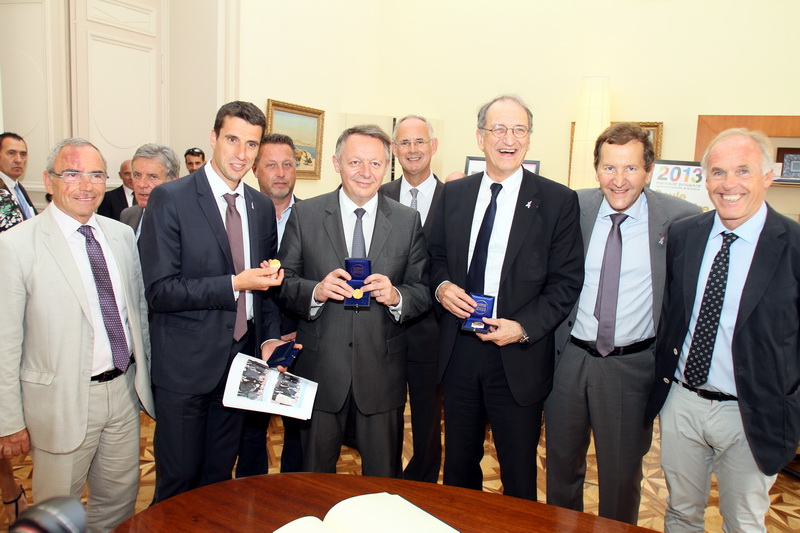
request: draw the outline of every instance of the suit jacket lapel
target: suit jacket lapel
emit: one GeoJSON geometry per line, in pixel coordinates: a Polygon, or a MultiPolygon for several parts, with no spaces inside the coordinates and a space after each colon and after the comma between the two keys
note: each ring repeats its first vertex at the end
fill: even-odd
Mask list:
{"type": "Polygon", "coordinates": [[[258,244],[260,235],[260,226],[257,219],[257,212],[252,197],[253,192],[245,185],[244,190],[245,209],[247,213],[250,248],[250,268],[257,268],[261,260],[266,259],[259,256],[258,244]]]}
{"type": "Polygon", "coordinates": [[[369,259],[374,263],[380,256],[383,248],[391,232],[392,225],[389,219],[391,213],[391,209],[387,202],[379,195],[378,198],[378,206],[376,212],[376,217],[375,224],[368,254],[369,259]]]}
{"type": "Polygon", "coordinates": [[[520,251],[523,243],[533,222],[538,216],[539,199],[537,198],[538,188],[532,179],[529,179],[527,170],[523,170],[523,175],[514,216],[501,272],[500,285],[502,287],[507,274],[517,255],[520,251]]]}
{"type": "Polygon", "coordinates": [[[586,255],[592,234],[594,229],[601,204],[603,199],[603,195],[599,188],[585,198],[580,205],[581,213],[581,227],[584,250],[584,256],[586,255]]]}
{"type": "Polygon", "coordinates": [[[714,222],[714,216],[712,212],[709,216],[702,217],[695,222],[696,229],[696,233],[691,230],[687,233],[691,236],[687,237],[685,245],[683,263],[684,267],[683,271],[687,279],[683,284],[683,297],[685,324],[689,323],[696,294],[699,272],[710,232],[714,222]]]}
{"type": "MultiPolygon", "coordinates": [[[[114,230],[113,226],[97,218],[98,223],[102,230],[111,249],[110,251],[113,255],[118,268],[125,294],[124,295],[129,314],[133,308],[131,305],[131,296],[129,293],[129,280],[132,279],[133,274],[129,269],[131,261],[126,258],[132,252],[124,250],[126,245],[120,240],[118,233],[114,230]]],[[[141,212],[138,217],[141,218],[141,212]]]]}
{"type": "MultiPolygon", "coordinates": [[[[466,277],[469,267],[469,249],[471,226],[473,218],[480,186],[482,180],[483,172],[462,179],[469,180],[465,185],[465,190],[461,200],[467,208],[465,212],[465,217],[463,221],[457,222],[459,231],[456,234],[456,257],[464,259],[463,272],[459,273],[465,277],[461,278],[466,282],[466,277]]],[[[449,195],[452,203],[452,195],[449,195]]]]}
{"type": "Polygon", "coordinates": [[[211,227],[212,232],[228,262],[231,272],[235,270],[226,231],[217,204],[207,180],[205,172],[202,168],[194,174],[198,196],[198,202],[211,227]]]}
{"type": "Polygon", "coordinates": [[[670,218],[669,214],[663,207],[658,197],[645,187],[644,191],[648,204],[648,229],[651,275],[651,282],[653,293],[653,310],[654,324],[657,329],[660,316],[660,310],[663,299],[663,291],[665,283],[666,240],[670,218]]]}
{"type": "Polygon", "coordinates": [[[758,241],[749,272],[742,293],[734,334],[734,337],[746,322],[755,307],[759,302],[772,279],[777,268],[780,263],[780,258],[786,245],[785,241],[780,238],[785,231],[779,223],[778,216],[772,209],[768,207],[767,219],[758,241]]]}
{"type": "Polygon", "coordinates": [[[44,244],[52,255],[74,293],[82,309],[87,320],[91,323],[92,317],[81,276],[76,266],[74,257],[62,232],[49,210],[46,210],[41,219],[41,229],[44,244]]]}
{"type": "Polygon", "coordinates": [[[329,193],[326,208],[326,215],[323,221],[323,225],[330,240],[336,256],[343,259],[349,256],[344,235],[342,220],[338,198],[339,188],[334,191],[329,193]]]}

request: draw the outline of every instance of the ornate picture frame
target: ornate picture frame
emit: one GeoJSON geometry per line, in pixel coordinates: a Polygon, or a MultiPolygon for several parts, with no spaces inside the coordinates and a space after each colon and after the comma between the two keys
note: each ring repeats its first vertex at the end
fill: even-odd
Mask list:
{"type": "Polygon", "coordinates": [[[282,133],[288,135],[293,139],[295,146],[295,156],[298,179],[309,179],[318,180],[321,176],[321,165],[324,124],[324,110],[268,99],[267,106],[267,133],[282,133]]]}

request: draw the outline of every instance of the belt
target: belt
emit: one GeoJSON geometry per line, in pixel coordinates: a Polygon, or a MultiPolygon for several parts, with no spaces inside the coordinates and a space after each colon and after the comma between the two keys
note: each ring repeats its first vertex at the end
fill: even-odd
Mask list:
{"type": "MultiPolygon", "coordinates": [[[[651,347],[655,341],[655,337],[654,337],[625,346],[615,348],[607,356],[616,356],[626,354],[641,352],[651,347]]],[[[571,335],[570,336],[570,342],[584,350],[590,355],[594,357],[603,357],[596,349],[596,344],[578,339],[571,335]]]]}
{"type": "Polygon", "coordinates": [[[115,369],[109,370],[91,377],[91,381],[96,382],[105,382],[110,381],[125,373],[118,368],[113,368],[115,369]]]}
{"type": "Polygon", "coordinates": [[[737,397],[725,393],[700,389],[694,387],[675,378],[672,378],[674,382],[679,384],[686,389],[697,394],[700,398],[717,401],[738,401],[737,397]]]}

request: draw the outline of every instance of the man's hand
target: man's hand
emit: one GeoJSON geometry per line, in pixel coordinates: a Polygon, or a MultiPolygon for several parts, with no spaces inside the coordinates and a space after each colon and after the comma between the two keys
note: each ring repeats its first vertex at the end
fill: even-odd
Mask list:
{"type": "Polygon", "coordinates": [[[478,333],[477,335],[482,341],[493,342],[499,346],[503,346],[519,342],[523,336],[523,328],[518,322],[506,319],[501,319],[483,318],[483,322],[491,327],[489,333],[478,333]]]}
{"type": "Polygon", "coordinates": [[[0,455],[4,458],[9,459],[30,451],[30,440],[27,428],[10,435],[0,437],[0,455]]]}
{"type": "Polygon", "coordinates": [[[363,292],[368,292],[377,302],[390,307],[395,306],[400,302],[400,295],[394,288],[390,279],[386,275],[374,273],[370,275],[364,280],[365,284],[362,288],[363,292]]]}
{"type": "Polygon", "coordinates": [[[271,267],[264,267],[265,261],[260,268],[247,269],[234,276],[234,291],[259,290],[266,290],[274,286],[279,286],[282,282],[284,278],[284,270],[271,267]]]}
{"type": "Polygon", "coordinates": [[[477,304],[464,290],[451,282],[443,282],[437,290],[436,297],[445,309],[460,319],[464,319],[470,316],[474,311],[477,304]]]}
{"type": "Polygon", "coordinates": [[[352,278],[344,269],[338,268],[328,274],[315,288],[313,297],[316,302],[324,302],[330,299],[340,301],[352,296],[353,290],[346,282],[352,278]]]}
{"type": "Polygon", "coordinates": [[[288,342],[289,341],[294,341],[296,338],[297,333],[298,332],[294,331],[292,332],[287,334],[281,335],[280,340],[288,342]]]}
{"type": "MultiPolygon", "coordinates": [[[[268,361],[277,347],[286,343],[281,340],[277,340],[274,339],[266,341],[262,346],[261,351],[261,359],[264,361],[268,361]]],[[[288,369],[288,367],[278,365],[280,366],[275,367],[281,372],[286,372],[288,369]]],[[[302,345],[294,343],[294,349],[302,349],[302,345]]]]}

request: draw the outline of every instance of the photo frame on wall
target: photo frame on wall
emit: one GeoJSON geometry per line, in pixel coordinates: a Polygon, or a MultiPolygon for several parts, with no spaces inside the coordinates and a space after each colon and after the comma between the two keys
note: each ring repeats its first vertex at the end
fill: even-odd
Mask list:
{"type": "Polygon", "coordinates": [[[312,108],[275,100],[268,99],[267,108],[267,133],[281,133],[290,136],[293,140],[295,147],[295,157],[298,179],[320,179],[324,122],[324,111],[312,108]]]}
{"type": "MultiPolygon", "coordinates": [[[[484,171],[486,166],[485,157],[480,156],[467,156],[465,166],[465,174],[469,175],[484,171]]],[[[524,160],[522,166],[526,169],[538,175],[540,167],[540,160],[524,160]]]]}

